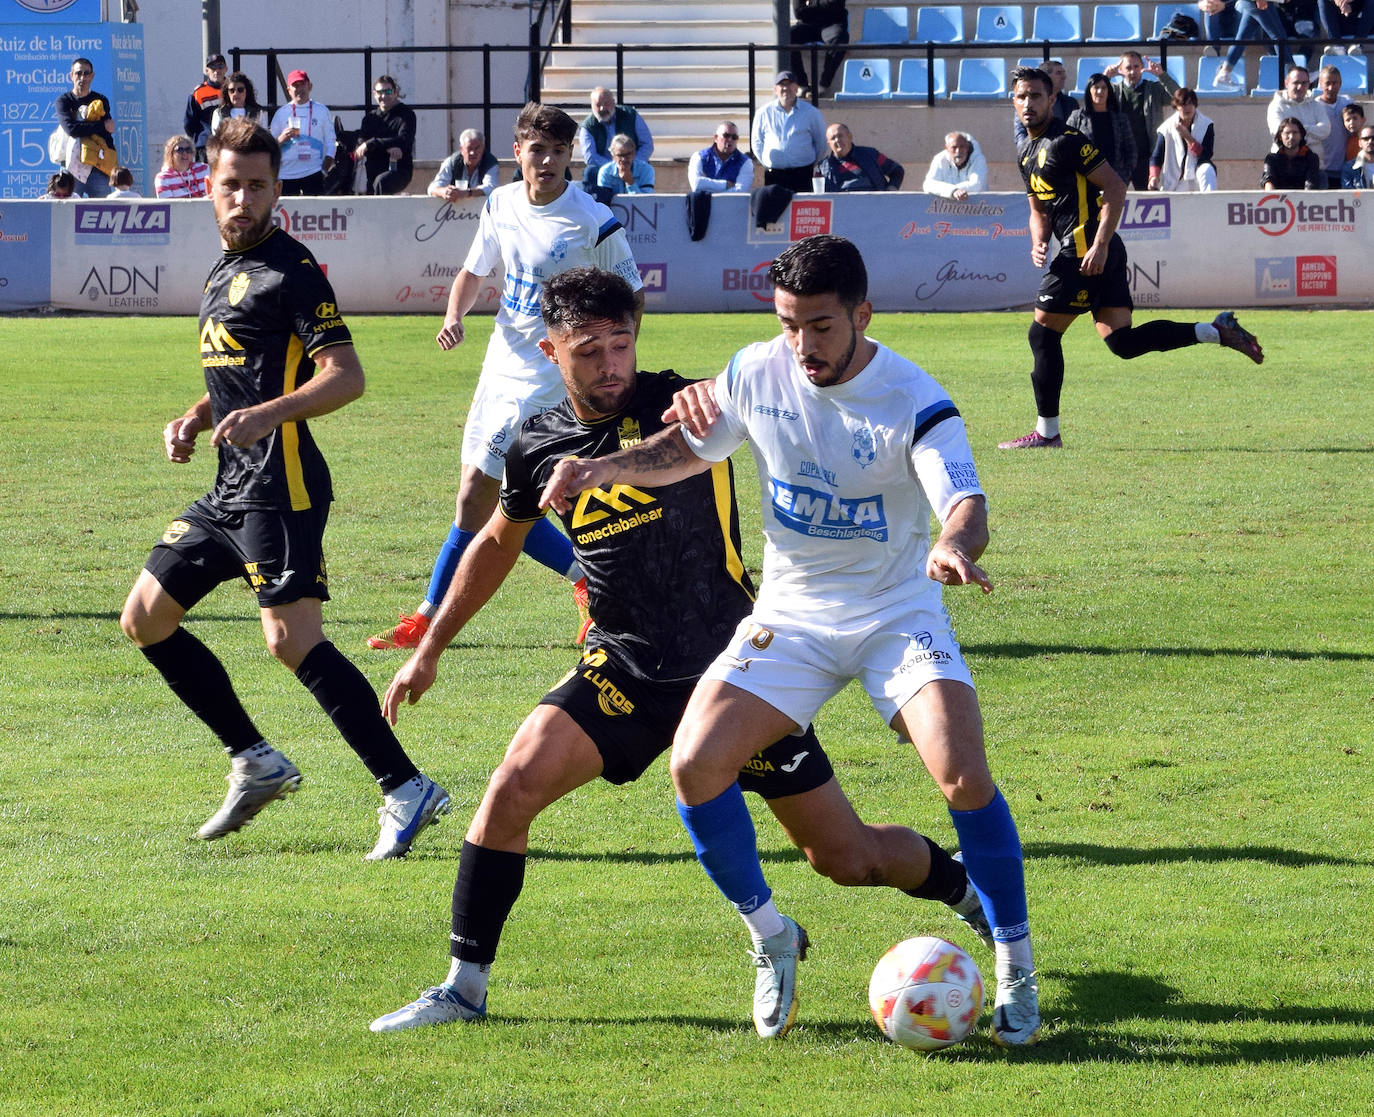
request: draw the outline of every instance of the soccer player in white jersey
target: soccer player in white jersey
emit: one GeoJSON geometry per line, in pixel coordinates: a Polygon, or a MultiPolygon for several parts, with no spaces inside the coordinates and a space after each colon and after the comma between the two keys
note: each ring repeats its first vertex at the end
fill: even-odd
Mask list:
{"type": "Polygon", "coordinates": [[[686,389],[674,399],[684,424],[609,457],[563,461],[545,489],[544,504],[562,510],[575,493],[616,483],[662,485],[707,469],[747,440],[759,466],[766,545],[762,582],[754,610],[698,683],[674,740],[671,767],[681,815],[707,874],[741,914],[755,942],[755,1028],[766,1037],[785,1034],[796,1013],[796,964],[808,937],[795,921],[778,911],[760,867],[753,826],[735,778],[743,762],[760,747],[809,722],[827,699],[858,677],[884,720],[916,750],[947,801],[969,877],[983,899],[995,940],[997,987],[992,1034],[1004,1046],[1034,1043],[1040,1023],[1019,837],[1011,814],[988,769],[977,696],[941,601],[941,585],[993,586],[977,562],[988,541],[987,510],[961,417],[943,389],[923,370],[863,334],[872,317],[863,260],[850,241],[818,235],[789,246],[770,266],[782,336],[741,350],[712,385],[686,389]],[[937,540],[928,538],[932,510],[942,523],[937,540]]]}
{"type": "MultiPolygon", "coordinates": [[[[551,277],[576,266],[594,266],[621,276],[630,284],[642,314],[642,284],[624,230],[613,212],[566,179],[578,125],[558,108],[532,103],[525,106],[516,121],[514,150],[522,180],[493,190],[481,214],[477,235],[451,288],[444,324],[435,339],[442,350],[449,351],[464,341],[464,317],[473,306],[485,280],[500,263],[505,273],[503,294],[464,431],[455,519],[435,562],[426,596],[414,615],[402,615],[399,624],[367,640],[373,648],[417,647],[446,592],[464,550],[495,509],[504,467],[505,452],[524,420],[558,405],[566,394],[558,370],[538,347],[545,333],[539,307],[543,284],[551,277]]],[[[570,580],[583,618],[579,644],[591,622],[586,612],[587,588],[567,537],[546,519],[533,527],[524,543],[525,554],[570,580]]]]}

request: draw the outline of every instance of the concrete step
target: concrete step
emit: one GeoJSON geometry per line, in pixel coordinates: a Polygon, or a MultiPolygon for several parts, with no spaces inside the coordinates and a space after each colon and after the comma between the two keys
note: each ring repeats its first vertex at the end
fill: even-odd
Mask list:
{"type": "MultiPolygon", "coordinates": [[[[671,35],[675,41],[699,44],[738,44],[751,42],[772,43],[776,34],[772,23],[748,19],[674,19],[671,35]]],[[[663,21],[625,20],[587,21],[579,19],[573,25],[573,44],[662,43],[666,40],[663,21]]]]}
{"type": "MultiPolygon", "coordinates": [[[[752,20],[772,24],[774,7],[770,0],[689,0],[691,2],[673,5],[671,12],[697,21],[730,19],[735,20],[752,20]]],[[[664,4],[645,0],[577,0],[573,12],[575,24],[613,20],[638,19],[644,22],[657,21],[663,23],[664,4]]]]}

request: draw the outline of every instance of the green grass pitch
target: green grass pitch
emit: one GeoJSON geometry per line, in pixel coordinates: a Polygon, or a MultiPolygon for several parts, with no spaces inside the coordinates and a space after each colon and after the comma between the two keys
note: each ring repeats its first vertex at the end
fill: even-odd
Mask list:
{"type": "MultiPolygon", "coordinates": [[[[401,717],[403,743],[454,794],[455,810],[403,863],[363,863],[375,835],[376,788],[301,686],[268,657],[247,591],[228,584],[194,610],[190,627],[220,654],[252,714],[306,773],[301,793],[211,846],[191,838],[222,797],[225,758],[117,630],[123,597],[163,526],[210,483],[212,454],[177,468],[161,458],[160,429],[202,391],[193,323],[184,319],[0,318],[0,973],[0,1111],[7,1115],[478,1114],[850,1114],[1365,1113],[1373,1096],[1371,769],[1374,537],[1374,408],[1365,313],[1241,312],[1267,348],[1263,367],[1209,345],[1123,363],[1082,323],[1068,333],[1063,453],[999,454],[994,443],[1031,428],[1025,314],[879,315],[870,332],[938,376],[964,412],[991,505],[993,595],[945,593],[981,692],[992,766],[1021,826],[1046,1025],[1040,1046],[1007,1053],[980,1032],[950,1051],[926,1058],[885,1043],[868,1018],[864,992],[871,966],[891,942],[921,932],[955,937],[990,972],[990,958],[943,909],[888,891],[843,891],[810,873],[764,812],[759,845],[781,908],[805,922],[816,947],[800,970],[800,1023],[782,1043],[759,1042],[748,1021],[752,975],[743,928],[697,867],[673,810],[665,764],[625,789],[593,784],[554,806],[535,824],[526,890],[505,932],[486,1024],[374,1037],[366,1025],[445,973],[449,896],[464,826],[522,715],[574,661],[575,613],[565,586],[526,562],[446,655],[437,687],[401,717]]],[[[361,402],[312,424],[335,475],[326,630],[382,691],[403,657],[364,649],[365,637],[417,602],[452,513],[461,426],[490,324],[479,319],[456,354],[433,346],[437,319],[353,319],[370,387],[361,402]]],[[[952,846],[953,828],[929,779],[851,686],[824,710],[818,728],[861,815],[913,825],[952,846]]],[[[775,320],[759,315],[646,318],[640,366],[713,375],[739,344],[773,335],[775,320]]],[[[740,466],[748,559],[758,569],[757,495],[747,457],[740,466]]]]}

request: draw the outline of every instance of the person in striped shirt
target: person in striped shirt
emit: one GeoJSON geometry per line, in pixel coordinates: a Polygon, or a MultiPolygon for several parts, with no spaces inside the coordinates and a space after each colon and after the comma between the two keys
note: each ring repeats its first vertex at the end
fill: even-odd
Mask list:
{"type": "Polygon", "coordinates": [[[155,178],[155,191],[158,198],[204,198],[207,193],[207,177],[209,169],[207,164],[195,161],[195,149],[192,141],[185,136],[178,134],[169,138],[164,146],[162,166],[155,178]]]}

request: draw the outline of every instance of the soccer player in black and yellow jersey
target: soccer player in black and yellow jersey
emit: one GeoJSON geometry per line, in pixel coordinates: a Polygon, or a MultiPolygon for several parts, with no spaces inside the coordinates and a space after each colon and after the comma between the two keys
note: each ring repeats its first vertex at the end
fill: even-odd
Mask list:
{"type": "Polygon", "coordinates": [[[333,493],[327,466],[306,421],[336,410],[362,395],[365,376],[329,283],[307,249],[271,223],[279,191],[280,148],[270,134],[247,118],[232,121],[208,141],[212,199],[224,252],[207,279],[200,314],[200,349],[207,391],[185,414],[166,425],[162,435],[171,462],[189,463],[199,434],[207,432],[219,456],[214,488],[173,521],[151,553],[124,605],[120,626],[177,695],[219,738],[231,758],[228,794],[220,810],[200,828],[198,837],[210,841],[240,828],[273,800],[297,789],[302,775],[293,763],[265,740],[243,708],[218,657],[180,624],[185,613],[221,583],[241,576],[256,596],[268,648],[310,691],[382,787],[381,832],[369,860],[403,856],[421,830],[449,807],[447,792],[416,769],[382,714],[375,692],[364,676],[322,633],[322,603],[329,599],[322,540],[333,493]]]}
{"type": "Polygon", "coordinates": [[[1156,320],[1133,327],[1126,250],[1116,231],[1125,203],[1126,185],[1090,140],[1052,115],[1053,89],[1049,76],[1039,69],[1023,67],[1012,72],[1012,98],[1016,114],[1029,133],[1017,153],[1030,201],[1031,259],[1038,270],[1050,262],[1038,292],[1028,337],[1033,359],[1031,379],[1038,415],[1034,431],[998,445],[1000,449],[1060,448],[1060,397],[1064,375],[1062,335],[1079,315],[1092,313],[1098,332],[1111,352],[1124,360],[1210,341],[1237,350],[1259,364],[1264,355],[1256,339],[1239,325],[1232,311],[1223,311],[1210,324],[1156,320]],[[1057,241],[1057,253],[1049,260],[1051,237],[1057,241]]]}
{"type": "MultiPolygon", "coordinates": [[[[727,460],[688,480],[650,489],[619,485],[585,493],[562,517],[588,581],[593,622],[581,660],[526,718],[492,777],[463,844],[453,897],[449,976],[413,1002],[372,1022],[378,1032],[484,1018],[489,973],[503,927],[521,891],[530,825],[542,809],[598,776],[618,785],[637,779],[667,749],[698,678],[750,610],[754,590],[742,563],[731,467],[727,460]]],[[[520,555],[525,535],[542,515],[539,499],[553,469],[566,457],[598,457],[630,446],[662,429],[675,391],[689,383],[671,372],[647,373],[635,370],[635,297],[623,278],[585,266],[564,272],[546,283],[541,302],[547,336],[540,347],[560,371],[569,399],[523,425],[508,459],[498,508],[467,549],[436,616],[410,660],[398,671],[384,698],[384,711],[393,721],[402,703],[413,703],[434,684],[441,652],[502,583],[520,555]]],[[[866,825],[854,814],[812,729],[757,752],[739,774],[740,787],[758,793],[817,871],[844,885],[884,885],[945,902],[990,942],[991,933],[962,863],[908,827],[866,825]]],[[[771,964],[766,955],[754,955],[761,970],[771,964]]]]}

